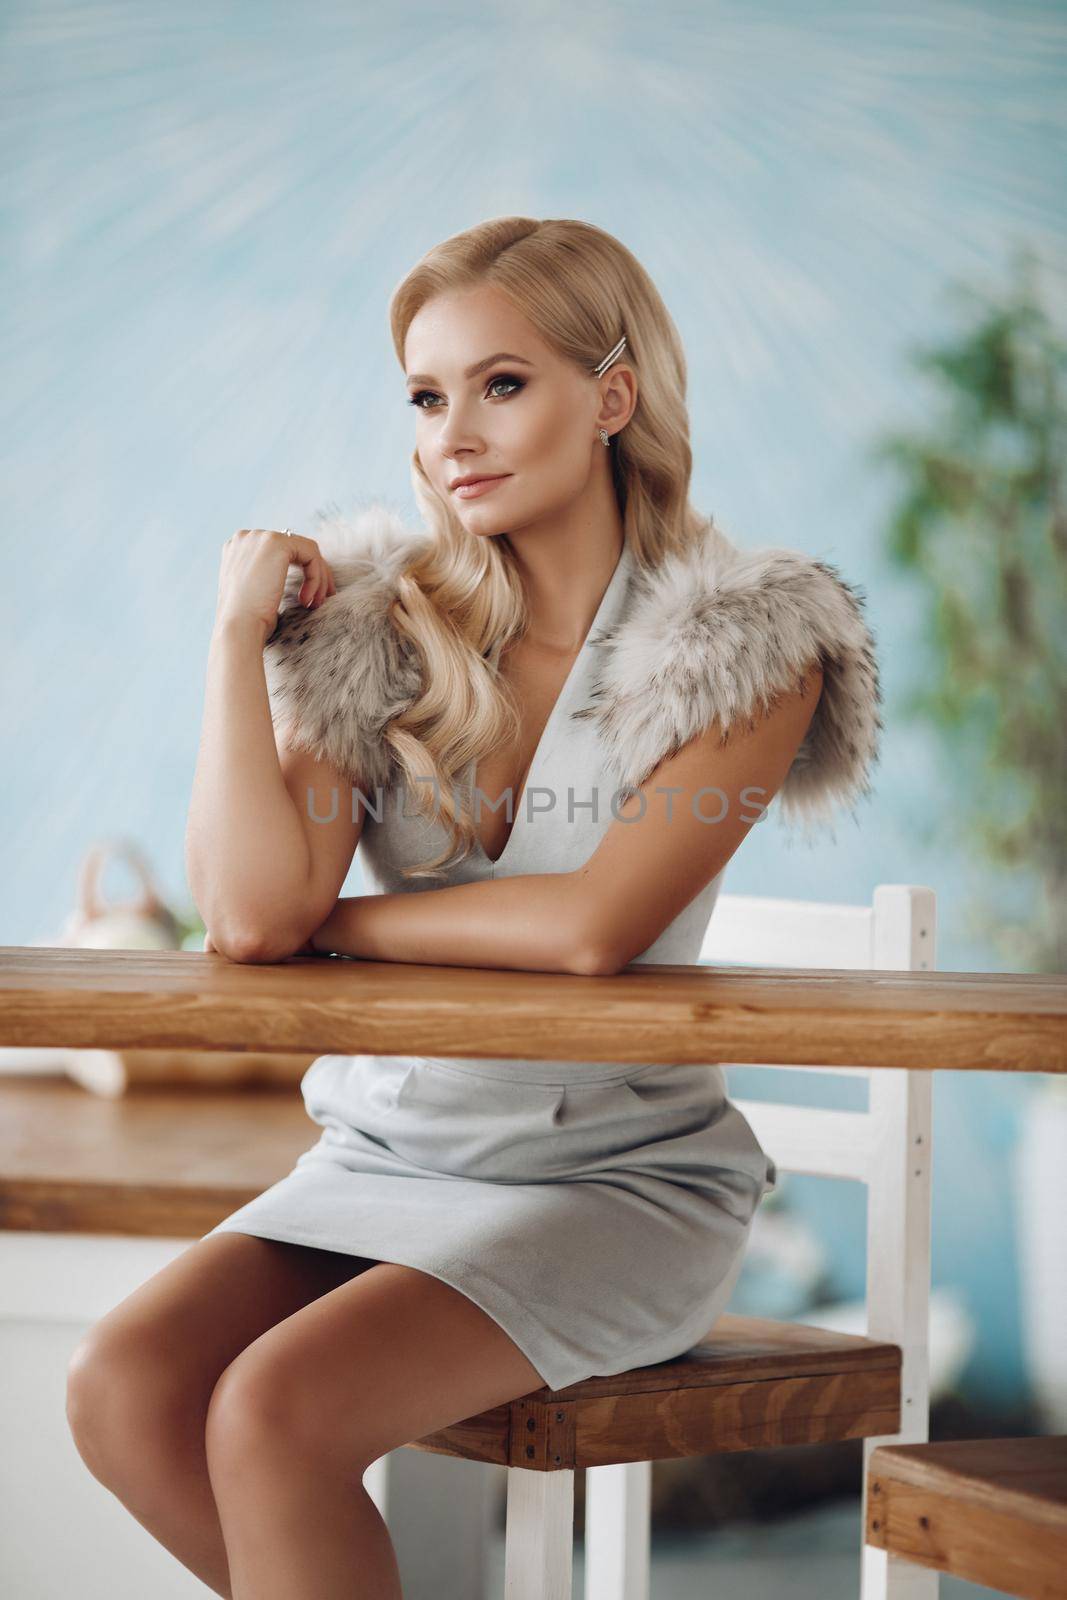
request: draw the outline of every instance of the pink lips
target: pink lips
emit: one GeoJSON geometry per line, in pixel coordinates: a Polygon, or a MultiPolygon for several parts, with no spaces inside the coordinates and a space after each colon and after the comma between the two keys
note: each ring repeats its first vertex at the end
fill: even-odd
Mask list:
{"type": "Polygon", "coordinates": [[[509,475],[501,475],[496,477],[485,478],[469,484],[460,484],[452,492],[458,496],[465,498],[472,498],[485,493],[493,489],[509,475]]]}

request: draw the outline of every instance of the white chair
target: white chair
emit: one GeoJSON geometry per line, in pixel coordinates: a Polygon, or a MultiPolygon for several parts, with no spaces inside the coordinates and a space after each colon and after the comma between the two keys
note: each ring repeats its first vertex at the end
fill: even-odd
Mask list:
{"type": "MultiPolygon", "coordinates": [[[[734,1099],[781,1170],[851,1179],[867,1184],[866,1329],[868,1336],[897,1344],[902,1351],[901,1428],[896,1434],[864,1438],[860,1539],[862,1567],[861,1600],[937,1600],[938,1573],[920,1570],[864,1543],[870,1459],[877,1446],[927,1441],[929,1420],[929,1325],[932,1154],[932,1071],[852,1067],[828,1069],[868,1079],[868,1111],[856,1113],[734,1099]]],[[[870,906],[720,895],[701,952],[701,961],[827,969],[936,970],[936,896],[928,886],[877,885],[870,906]]],[[[790,1066],[778,1069],[801,1073],[816,1069],[790,1066]]]]}
{"type": "MultiPolygon", "coordinates": [[[[407,1446],[507,1466],[506,1600],[570,1600],[574,1469],[586,1466],[585,1592],[589,1600],[649,1600],[651,1464],[654,1459],[863,1437],[863,1499],[859,1529],[861,1600],[937,1600],[938,1575],[863,1542],[869,1457],[878,1445],[925,1441],[928,1436],[928,1313],[929,1309],[932,1073],[925,1071],[833,1067],[868,1079],[868,1110],[858,1112],[735,1099],[779,1170],[852,1179],[867,1184],[867,1335],[843,1334],[795,1322],[723,1315],[702,1342],[676,1361],[589,1380],[559,1391],[542,1390],[407,1446]]],[[[882,884],[869,907],[720,895],[700,960],[762,967],[921,970],[935,966],[935,895],[926,887],[882,884]]]]}

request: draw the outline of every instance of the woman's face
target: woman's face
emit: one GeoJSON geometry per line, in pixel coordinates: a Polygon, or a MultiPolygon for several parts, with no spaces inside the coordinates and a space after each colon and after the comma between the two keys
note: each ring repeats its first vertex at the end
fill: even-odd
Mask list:
{"type": "Polygon", "coordinates": [[[597,433],[602,405],[602,382],[557,356],[503,293],[490,285],[439,295],[424,304],[410,323],[405,344],[408,397],[416,409],[416,450],[427,478],[471,533],[482,536],[514,532],[558,515],[582,495],[594,471],[595,448],[607,458],[597,433]],[[456,492],[456,479],[499,476],[499,481],[475,494],[456,492]]]}

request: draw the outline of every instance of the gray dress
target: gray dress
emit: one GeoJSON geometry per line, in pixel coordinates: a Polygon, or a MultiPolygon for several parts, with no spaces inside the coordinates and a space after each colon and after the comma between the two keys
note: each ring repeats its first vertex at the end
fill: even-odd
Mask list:
{"type": "MultiPolygon", "coordinates": [[[[465,1293],[509,1334],[551,1389],[675,1357],[704,1337],[727,1304],[741,1265],[754,1213],[778,1176],[745,1118],[728,1099],[721,1065],[326,1055],[312,1062],[300,1085],[308,1115],[323,1131],[289,1174],[210,1230],[242,1232],[407,1265],[433,1275],[465,1293]]],[[[505,849],[494,865],[480,848],[449,872],[448,884],[575,869],[587,861],[612,822],[611,793],[592,723],[572,716],[590,689],[594,640],[622,614],[635,563],[626,545],[587,636],[542,733],[505,849]]],[[[363,824],[361,856],[370,892],[433,892],[401,877],[400,870],[444,847],[447,833],[437,819],[416,817],[400,786],[390,786],[363,824]]],[[[722,880],[720,873],[638,959],[643,962],[696,963],[722,880]]],[[[462,780],[473,794],[473,762],[462,780]]]]}

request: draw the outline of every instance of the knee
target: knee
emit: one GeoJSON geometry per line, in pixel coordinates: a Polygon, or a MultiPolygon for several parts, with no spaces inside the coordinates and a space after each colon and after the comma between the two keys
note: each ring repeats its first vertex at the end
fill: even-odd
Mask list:
{"type": "Polygon", "coordinates": [[[77,1346],[68,1365],[66,1385],[66,1415],[69,1429],[85,1465],[100,1481],[113,1488],[133,1473],[143,1476],[153,1447],[164,1449],[182,1409],[151,1341],[97,1327],[90,1330],[77,1346]]]}
{"type": "MultiPolygon", "coordinates": [[[[227,1367],[216,1384],[209,1403],[205,1428],[205,1444],[214,1482],[222,1484],[230,1470],[243,1482],[253,1467],[268,1472],[288,1463],[328,1465],[338,1455],[338,1430],[324,1410],[321,1397],[315,1394],[314,1376],[289,1362],[245,1353],[227,1367]]],[[[348,1468],[360,1465],[349,1456],[335,1464],[348,1468]]]]}

